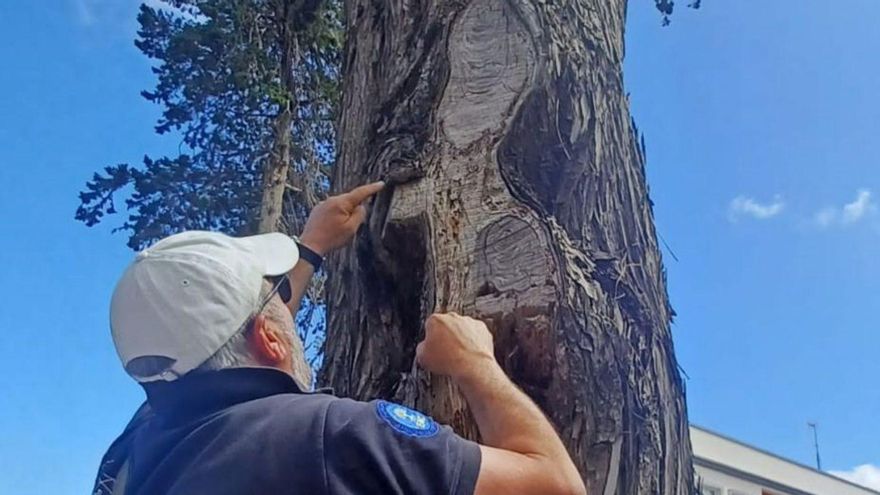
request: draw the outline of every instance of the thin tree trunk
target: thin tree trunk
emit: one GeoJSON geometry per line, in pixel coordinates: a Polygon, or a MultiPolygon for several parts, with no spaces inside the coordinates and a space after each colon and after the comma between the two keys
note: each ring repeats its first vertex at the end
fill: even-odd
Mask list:
{"type": "Polygon", "coordinates": [[[291,160],[291,147],[292,143],[291,126],[296,107],[296,85],[293,69],[298,59],[298,42],[292,21],[292,2],[284,1],[278,5],[277,22],[280,44],[280,86],[284,92],[284,98],[275,121],[274,140],[271,153],[264,167],[262,186],[262,195],[258,223],[258,233],[276,232],[282,224],[283,202],[291,160]]]}
{"type": "MultiPolygon", "coordinates": [[[[281,0],[276,3],[276,24],[280,48],[280,87],[285,95],[275,122],[273,147],[264,170],[262,184],[262,196],[258,222],[258,233],[274,232],[285,229],[284,214],[284,199],[292,164],[292,123],[297,110],[297,89],[294,69],[300,58],[299,42],[297,38],[297,30],[302,28],[301,22],[298,18],[307,13],[299,1],[281,0]]],[[[293,375],[302,386],[307,387],[312,385],[312,369],[305,355],[302,338],[293,340],[293,375]]],[[[317,7],[317,2],[312,1],[310,5],[311,13],[317,7]]]]}
{"type": "Polygon", "coordinates": [[[339,158],[333,187],[340,190],[383,177],[393,184],[377,198],[356,246],[333,255],[327,290],[329,316],[323,383],[356,398],[385,397],[419,407],[472,439],[478,435],[462,397],[448,381],[417,369],[412,362],[425,317],[433,311],[458,311],[487,319],[496,337],[498,359],[509,374],[547,413],[575,458],[591,494],[690,494],[693,476],[683,387],[673,353],[665,281],[644,174],[644,155],[630,117],[621,77],[626,0],[484,0],[429,2],[413,0],[349,0],[346,6],[348,30],[339,158]]]}

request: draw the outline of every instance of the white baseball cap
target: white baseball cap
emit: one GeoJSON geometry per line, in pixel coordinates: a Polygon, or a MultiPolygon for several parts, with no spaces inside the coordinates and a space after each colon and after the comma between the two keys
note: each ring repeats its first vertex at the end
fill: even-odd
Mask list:
{"type": "Polygon", "coordinates": [[[218,233],[199,231],[189,231],[170,236],[138,254],[116,285],[110,305],[111,332],[116,350],[127,372],[139,382],[173,381],[199,366],[223,346],[247,321],[258,308],[263,278],[285,274],[291,270],[299,258],[298,248],[292,239],[280,233],[274,233],[237,238],[218,233]],[[139,362],[162,363],[149,369],[137,365],[138,358],[150,358],[139,362]]]}

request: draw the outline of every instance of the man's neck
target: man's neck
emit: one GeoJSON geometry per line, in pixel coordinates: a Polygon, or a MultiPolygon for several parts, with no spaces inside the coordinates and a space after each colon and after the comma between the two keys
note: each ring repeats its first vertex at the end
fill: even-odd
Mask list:
{"type": "Polygon", "coordinates": [[[149,404],[159,416],[183,420],[208,414],[241,403],[261,398],[284,393],[304,393],[304,390],[291,375],[279,369],[255,367],[256,368],[232,368],[215,371],[193,372],[173,382],[155,382],[144,384],[149,404]]]}

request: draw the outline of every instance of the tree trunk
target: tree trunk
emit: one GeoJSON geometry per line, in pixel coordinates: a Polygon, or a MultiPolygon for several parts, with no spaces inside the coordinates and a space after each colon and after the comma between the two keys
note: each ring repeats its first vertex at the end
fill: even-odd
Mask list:
{"type": "Polygon", "coordinates": [[[665,281],[644,174],[644,154],[631,120],[621,78],[626,0],[481,0],[430,2],[414,0],[349,0],[346,7],[348,25],[343,104],[334,188],[339,191],[383,177],[392,185],[378,196],[356,245],[331,257],[328,287],[328,331],[323,382],[341,394],[362,398],[386,397],[425,410],[471,439],[479,436],[462,397],[449,382],[414,367],[414,348],[422,337],[424,317],[435,311],[456,311],[486,319],[495,336],[497,358],[508,373],[548,414],[575,459],[591,494],[690,494],[693,476],[683,387],[673,353],[665,281]]]}
{"type": "Polygon", "coordinates": [[[292,121],[296,108],[296,84],[294,76],[294,68],[298,58],[299,50],[293,18],[295,11],[293,2],[283,1],[276,5],[276,27],[278,34],[280,53],[279,93],[283,94],[278,114],[275,119],[274,138],[271,152],[264,167],[262,183],[262,193],[258,224],[258,233],[277,232],[282,224],[283,202],[291,160],[291,150],[292,140],[291,131],[292,121]]]}

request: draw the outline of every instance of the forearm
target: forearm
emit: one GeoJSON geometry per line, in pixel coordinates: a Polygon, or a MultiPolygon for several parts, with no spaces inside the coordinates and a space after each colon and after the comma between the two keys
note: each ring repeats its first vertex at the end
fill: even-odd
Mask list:
{"type": "Polygon", "coordinates": [[[292,315],[296,316],[302,300],[314,273],[314,268],[311,264],[301,258],[289,273],[292,296],[288,306],[292,315]]]}
{"type": "Polygon", "coordinates": [[[561,440],[551,424],[535,403],[512,383],[495,360],[486,360],[477,370],[458,380],[459,385],[468,403],[477,423],[484,445],[524,455],[543,463],[550,469],[556,470],[573,484],[581,484],[580,476],[561,440]]]}

